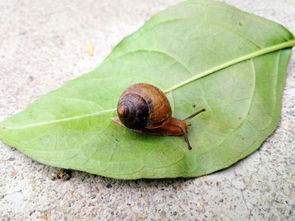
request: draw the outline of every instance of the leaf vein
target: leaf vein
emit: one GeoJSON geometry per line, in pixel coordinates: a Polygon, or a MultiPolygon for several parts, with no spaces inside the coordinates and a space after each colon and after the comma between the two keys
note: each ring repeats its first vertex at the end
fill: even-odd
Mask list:
{"type": "Polygon", "coordinates": [[[81,119],[89,117],[97,116],[113,112],[117,109],[113,108],[115,109],[110,109],[98,111],[93,113],[85,114],[71,117],[54,120],[45,121],[31,124],[29,124],[22,126],[14,127],[10,127],[2,126],[2,128],[0,128],[1,129],[15,130],[22,129],[32,128],[40,126],[44,126],[48,125],[53,124],[64,122],[81,119]]]}

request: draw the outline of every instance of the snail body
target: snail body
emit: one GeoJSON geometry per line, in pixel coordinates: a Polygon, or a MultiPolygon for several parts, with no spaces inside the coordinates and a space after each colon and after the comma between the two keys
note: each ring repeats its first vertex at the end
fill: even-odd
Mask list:
{"type": "Polygon", "coordinates": [[[143,83],[139,83],[129,86],[121,95],[117,107],[117,111],[118,117],[114,118],[114,121],[122,125],[139,133],[166,136],[184,136],[185,140],[188,144],[188,148],[191,149],[191,147],[187,136],[188,130],[188,124],[186,120],[190,119],[195,116],[200,112],[204,111],[204,109],[190,116],[184,120],[182,120],[172,117],[172,113],[170,104],[166,96],[161,90],[154,86],[149,84],[143,83]]]}

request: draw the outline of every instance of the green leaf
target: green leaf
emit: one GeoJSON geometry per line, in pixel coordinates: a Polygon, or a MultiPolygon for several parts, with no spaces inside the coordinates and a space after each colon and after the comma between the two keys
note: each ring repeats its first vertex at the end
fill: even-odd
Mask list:
{"type": "Polygon", "coordinates": [[[177,177],[194,177],[213,172],[229,166],[256,150],[261,144],[275,129],[280,117],[281,101],[291,49],[295,44],[294,36],[283,26],[257,16],[246,13],[220,2],[204,0],[191,0],[172,7],[152,17],[140,30],[123,40],[97,69],[75,80],[69,82],[61,88],[42,97],[23,111],[0,124],[0,138],[7,144],[16,148],[39,162],[59,167],[75,169],[110,177],[125,179],[177,177]],[[110,119],[116,115],[115,109],[119,96],[124,89],[137,82],[144,82],[153,84],[165,91],[173,109],[174,116],[182,119],[196,111],[196,107],[208,110],[192,120],[188,135],[194,150],[189,151],[182,137],[165,137],[137,134],[115,123],[110,119]]]}

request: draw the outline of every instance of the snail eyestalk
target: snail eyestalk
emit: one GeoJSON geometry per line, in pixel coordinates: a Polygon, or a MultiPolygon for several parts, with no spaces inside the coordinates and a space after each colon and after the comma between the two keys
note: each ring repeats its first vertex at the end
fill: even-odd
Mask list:
{"type": "Polygon", "coordinates": [[[184,133],[183,135],[186,143],[187,143],[189,151],[190,150],[192,150],[192,148],[189,141],[187,134],[188,133],[184,133]]]}
{"type": "Polygon", "coordinates": [[[207,110],[204,109],[202,109],[200,110],[185,118],[183,121],[187,121],[193,118],[199,114],[207,110]]]}

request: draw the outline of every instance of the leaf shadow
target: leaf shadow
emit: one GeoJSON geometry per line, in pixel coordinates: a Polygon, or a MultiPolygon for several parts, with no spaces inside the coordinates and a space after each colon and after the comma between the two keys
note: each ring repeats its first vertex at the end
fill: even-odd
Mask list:
{"type": "Polygon", "coordinates": [[[145,179],[127,180],[117,179],[106,177],[101,176],[80,171],[72,171],[73,177],[79,180],[78,182],[85,182],[83,181],[90,182],[99,183],[106,188],[110,189],[114,187],[115,188],[119,187],[120,188],[127,188],[142,189],[140,188],[147,189],[151,189],[155,188],[159,189],[164,190],[167,188],[172,188],[176,190],[178,189],[182,189],[184,185],[186,185],[196,179],[194,178],[173,178],[151,179],[145,179]]]}

